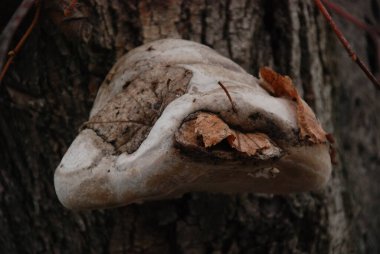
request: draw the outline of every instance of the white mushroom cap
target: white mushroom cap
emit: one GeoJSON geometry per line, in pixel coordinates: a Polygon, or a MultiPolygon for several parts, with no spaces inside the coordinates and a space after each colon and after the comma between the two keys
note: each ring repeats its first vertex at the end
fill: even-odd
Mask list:
{"type": "MultiPolygon", "coordinates": [[[[315,144],[299,141],[295,103],[285,98],[274,97],[260,86],[260,81],[246,72],[230,60],[219,55],[212,49],[194,42],[171,39],[166,39],[147,44],[133,50],[119,60],[111,70],[99,91],[91,113],[91,119],[73,142],[56,170],[54,179],[57,196],[64,206],[74,209],[113,207],[141,201],[174,197],[190,191],[206,191],[231,193],[242,192],[285,193],[315,190],[324,186],[330,177],[331,169],[329,146],[326,142],[315,144]],[[264,159],[246,156],[229,159],[213,157],[210,151],[214,148],[205,148],[206,153],[201,156],[186,151],[186,147],[179,145],[176,135],[188,118],[196,112],[211,112],[217,115],[226,123],[245,132],[254,132],[258,129],[266,134],[276,145],[281,152],[264,159]],[[140,94],[129,96],[136,88],[146,85],[148,80],[183,72],[184,78],[168,78],[168,83],[173,80],[186,89],[172,98],[154,120],[140,143],[132,142],[129,153],[116,147],[114,141],[110,142],[109,136],[114,135],[113,140],[120,137],[120,128],[112,134],[119,123],[108,122],[109,127],[101,130],[90,127],[91,123],[103,124],[92,119],[113,119],[115,108],[122,108],[133,100],[139,105],[146,102],[153,103],[143,89],[140,94]],[[233,111],[229,100],[219,82],[224,84],[232,98],[237,112],[233,111]],[[126,83],[129,90],[124,90],[126,83]],[[260,116],[259,121],[253,116],[260,116]],[[138,96],[145,97],[141,101],[138,96]]],[[[144,110],[148,108],[143,104],[140,111],[130,111],[130,116],[121,116],[129,119],[137,113],[151,115],[144,110]]]]}

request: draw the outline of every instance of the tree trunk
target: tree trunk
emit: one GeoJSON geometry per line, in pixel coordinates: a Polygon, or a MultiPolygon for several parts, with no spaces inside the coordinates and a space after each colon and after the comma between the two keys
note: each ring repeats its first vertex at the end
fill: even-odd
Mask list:
{"type": "MultiPolygon", "coordinates": [[[[380,136],[375,128],[380,126],[380,104],[375,101],[379,94],[339,46],[326,22],[310,0],[258,0],[246,1],[172,0],[168,1],[148,0],[141,1],[103,0],[80,1],[67,17],[63,17],[63,9],[70,1],[42,1],[43,9],[39,24],[9,70],[0,88],[0,253],[277,253],[379,253],[380,217],[379,200],[380,190],[378,186],[380,158],[380,136]],[[336,136],[339,162],[327,187],[324,191],[283,196],[263,195],[251,193],[235,195],[196,193],[189,193],[178,199],[152,202],[108,210],[80,212],[66,210],[58,201],[53,187],[53,173],[61,158],[87,117],[98,88],[110,68],[119,57],[133,48],[149,41],[167,37],[188,39],[205,44],[233,60],[255,76],[260,66],[271,66],[277,71],[292,77],[304,98],[315,110],[324,127],[336,136]]],[[[378,23],[380,9],[377,0],[368,0],[350,4],[345,0],[336,1],[358,17],[373,23],[378,23]]],[[[360,55],[372,59],[375,49],[368,36],[353,26],[342,21],[342,25],[360,55]]],[[[9,17],[15,1],[7,0],[0,3],[1,17],[9,17]]],[[[376,62],[372,61],[371,67],[377,72],[376,62]]],[[[33,14],[24,23],[25,28],[33,14]]],[[[23,26],[18,36],[22,35],[23,26]]]]}

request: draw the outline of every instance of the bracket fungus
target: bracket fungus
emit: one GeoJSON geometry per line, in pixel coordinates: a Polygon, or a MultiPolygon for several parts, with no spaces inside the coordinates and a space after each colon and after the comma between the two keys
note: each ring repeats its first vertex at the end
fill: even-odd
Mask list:
{"type": "Polygon", "coordinates": [[[311,109],[299,96],[290,79],[267,68],[260,69],[260,80],[247,73],[235,63],[206,46],[194,42],[174,39],[166,39],[149,43],[134,49],[124,56],[114,65],[101,86],[91,112],[89,121],[84,124],[79,134],[69,148],[55,172],[54,180],[56,192],[63,205],[71,209],[104,208],[151,200],[175,197],[187,192],[202,191],[233,193],[242,192],[287,193],[315,190],[323,187],[330,177],[331,169],[328,135],[324,132],[311,109]]]}

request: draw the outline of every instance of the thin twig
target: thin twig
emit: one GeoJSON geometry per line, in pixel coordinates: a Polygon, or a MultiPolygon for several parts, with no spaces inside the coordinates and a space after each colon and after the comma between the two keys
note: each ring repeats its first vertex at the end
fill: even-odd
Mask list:
{"type": "Polygon", "coordinates": [[[367,32],[373,42],[376,46],[377,55],[376,62],[377,66],[379,66],[380,56],[380,42],[379,44],[380,29],[372,25],[369,25],[351,14],[339,6],[331,2],[326,0],[322,0],[325,5],[337,14],[343,18],[347,20],[359,28],[367,32]]]}
{"type": "Polygon", "coordinates": [[[20,50],[24,44],[26,40],[32,31],[36,24],[38,20],[40,12],[41,6],[40,1],[37,1],[36,4],[37,4],[37,8],[31,24],[30,25],[27,30],[22,37],[13,50],[9,51],[8,55],[9,57],[6,63],[1,71],[0,76],[0,83],[1,83],[8,69],[14,58],[20,50]]]}
{"type": "Polygon", "coordinates": [[[237,113],[237,111],[230,95],[228,91],[224,85],[219,81],[218,80],[218,85],[221,86],[221,87],[224,91],[226,94],[231,104],[233,112],[236,113],[237,113]]]}
{"type": "Polygon", "coordinates": [[[370,26],[364,22],[360,20],[356,17],[352,15],[348,12],[339,6],[331,2],[326,0],[322,0],[323,3],[330,9],[345,19],[351,22],[351,23],[364,30],[371,34],[374,33],[380,34],[380,31],[372,26],[370,26]]]}
{"type": "Polygon", "coordinates": [[[35,1],[36,0],[23,0],[16,10],[3,30],[0,35],[0,70],[2,69],[4,62],[5,59],[7,55],[10,43],[20,24],[30,9],[35,1]]]}
{"type": "Polygon", "coordinates": [[[372,82],[375,87],[375,88],[380,89],[380,84],[378,80],[376,78],[361,60],[354,51],[349,43],[337,26],[328,12],[321,1],[322,0],[315,0],[316,5],[328,22],[337,36],[343,46],[346,50],[353,61],[356,62],[363,71],[372,82]]]}

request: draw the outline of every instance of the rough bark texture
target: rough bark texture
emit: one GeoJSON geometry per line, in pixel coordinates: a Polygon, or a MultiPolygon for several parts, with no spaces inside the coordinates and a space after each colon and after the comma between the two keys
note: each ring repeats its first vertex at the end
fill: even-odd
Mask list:
{"type": "MultiPolygon", "coordinates": [[[[380,217],[379,200],[380,190],[378,186],[380,157],[380,136],[376,130],[380,125],[380,103],[375,101],[379,94],[339,46],[311,0],[271,0],[235,1],[184,0],[158,1],[82,0],[71,16],[63,18],[63,5],[61,1],[45,1],[40,22],[7,75],[0,89],[0,253],[351,253],[379,253],[380,217]],[[249,194],[232,195],[192,193],[175,200],[160,201],[103,211],[77,212],[64,209],[55,196],[53,184],[53,173],[61,158],[87,117],[99,85],[116,59],[129,50],[145,42],[166,37],[182,38],[197,41],[210,46],[240,64],[255,76],[260,66],[269,65],[293,78],[302,95],[315,110],[325,128],[335,133],[339,155],[339,164],[335,169],[328,188],[321,192],[281,196],[249,194]]],[[[379,2],[374,0],[352,2],[340,0],[340,4],[359,17],[373,23],[379,23],[379,2]]],[[[373,59],[375,51],[365,33],[342,21],[342,25],[360,55],[373,59]]],[[[1,27],[17,2],[8,0],[0,3],[1,27]]],[[[373,70],[378,71],[376,64],[372,64],[373,70]]]]}

